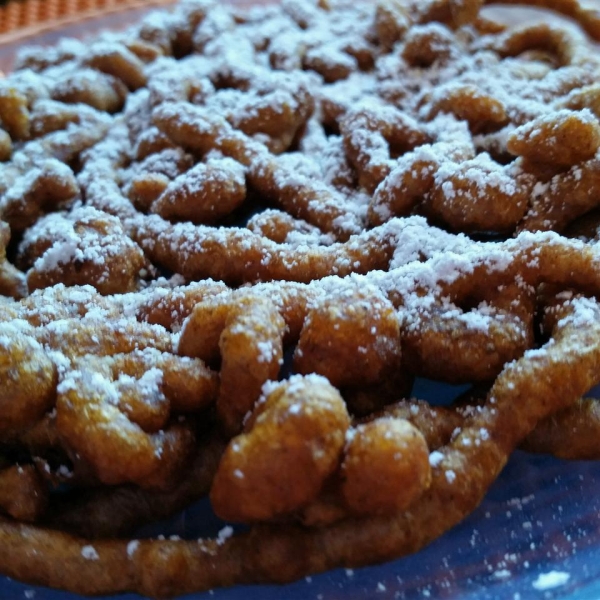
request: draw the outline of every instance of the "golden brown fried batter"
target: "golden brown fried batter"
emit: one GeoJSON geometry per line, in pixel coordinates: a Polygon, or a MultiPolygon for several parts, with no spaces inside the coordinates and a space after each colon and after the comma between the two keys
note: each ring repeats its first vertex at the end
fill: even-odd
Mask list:
{"type": "Polygon", "coordinates": [[[121,223],[115,218],[90,207],[73,211],[67,215],[53,214],[40,219],[27,233],[20,246],[21,262],[30,265],[27,275],[27,285],[30,292],[60,283],[70,286],[90,284],[103,294],[124,293],[135,289],[140,279],[140,273],[146,265],[141,249],[125,235],[121,223]]]}
{"type": "Polygon", "coordinates": [[[287,581],[332,568],[352,568],[416,552],[474,511],[516,447],[566,458],[600,458],[597,400],[581,397],[598,381],[600,370],[600,252],[598,228],[600,125],[600,61],[589,35],[600,39],[600,18],[577,0],[532,0],[528,4],[556,9],[574,20],[503,23],[478,0],[295,1],[249,11],[210,0],[184,0],[165,16],[149,16],[130,31],[23,52],[16,70],[0,82],[0,504],[0,574],[86,594],[136,592],[161,598],[228,585],[287,581]],[[164,518],[206,494],[220,517],[248,525],[241,534],[226,526],[215,539],[126,540],[139,525],[164,518]],[[468,384],[469,390],[448,407],[409,397],[419,375],[439,383],[468,384]]]}
{"type": "Polygon", "coordinates": [[[342,466],[342,491],[344,499],[351,511],[357,514],[389,514],[406,509],[416,502],[429,485],[431,478],[428,447],[421,433],[407,421],[401,419],[383,418],[360,425],[354,430],[345,448],[342,466]]]}
{"type": "Polygon", "coordinates": [[[0,508],[13,518],[20,521],[29,522],[37,521],[44,512],[48,501],[48,490],[34,466],[30,465],[18,466],[19,465],[0,470],[0,508]]]}
{"type": "Polygon", "coordinates": [[[317,373],[325,377],[338,388],[378,382],[389,376],[399,368],[401,356],[399,323],[393,305],[375,290],[357,288],[332,293],[313,307],[309,308],[294,355],[294,369],[301,374],[317,373]]]}
{"type": "Polygon", "coordinates": [[[0,430],[8,430],[25,428],[33,424],[43,416],[54,404],[56,395],[57,373],[56,367],[47,356],[42,345],[30,336],[28,330],[20,331],[8,323],[0,325],[0,379],[2,383],[0,390],[0,403],[1,409],[0,430]]]}
{"type": "Polygon", "coordinates": [[[222,458],[211,489],[211,502],[217,514],[227,520],[249,522],[268,520],[301,507],[316,498],[326,478],[337,468],[349,423],[349,419],[341,396],[325,379],[315,376],[302,377],[296,376],[286,382],[269,386],[245,425],[244,432],[231,441],[222,458]]]}

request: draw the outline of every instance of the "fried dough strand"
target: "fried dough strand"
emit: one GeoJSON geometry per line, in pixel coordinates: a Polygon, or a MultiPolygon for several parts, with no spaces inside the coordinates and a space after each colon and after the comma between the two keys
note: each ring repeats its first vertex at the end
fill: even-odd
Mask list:
{"type": "Polygon", "coordinates": [[[157,490],[145,490],[135,486],[128,485],[105,488],[101,491],[76,492],[51,505],[44,521],[45,525],[63,530],[91,539],[96,539],[116,537],[121,538],[132,534],[142,525],[166,518],[176,513],[207,494],[226,444],[225,440],[218,435],[213,435],[200,440],[186,476],[172,489],[163,491],[157,490]]]}
{"type": "Polygon", "coordinates": [[[17,465],[0,470],[0,508],[10,516],[17,520],[25,522],[36,522],[44,512],[48,501],[48,490],[33,465],[27,465],[21,466],[17,465]]]}
{"type": "Polygon", "coordinates": [[[287,582],[301,576],[339,566],[356,567],[374,559],[385,560],[418,549],[454,524],[477,505],[514,448],[531,430],[538,421],[559,409],[568,407],[596,382],[600,359],[600,310],[593,300],[575,299],[567,303],[551,343],[507,366],[493,386],[481,411],[466,421],[459,435],[442,452],[442,460],[433,469],[431,486],[420,502],[418,510],[385,518],[373,516],[356,520],[352,519],[319,529],[257,525],[248,533],[233,537],[220,544],[209,542],[205,544],[170,541],[141,541],[128,556],[128,541],[98,541],[90,550],[87,541],[61,533],[3,521],[0,528],[2,539],[0,558],[4,571],[14,577],[71,589],[79,593],[103,593],[136,590],[156,597],[238,583],[268,581],[287,582]],[[19,565],[19,557],[36,549],[33,561],[37,569],[25,572],[19,565]],[[517,411],[513,399],[516,394],[528,397],[530,402],[520,404],[517,411]],[[51,568],[56,558],[71,566],[60,571],[51,568]],[[360,530],[360,549],[346,541],[360,530]],[[477,469],[470,468],[471,459],[476,459],[477,469]],[[534,385],[529,378],[532,372],[536,375],[534,385]],[[464,444],[466,439],[480,444],[464,444]],[[95,560],[88,560],[93,549],[95,560]],[[256,546],[257,537],[262,541],[256,546]]]}

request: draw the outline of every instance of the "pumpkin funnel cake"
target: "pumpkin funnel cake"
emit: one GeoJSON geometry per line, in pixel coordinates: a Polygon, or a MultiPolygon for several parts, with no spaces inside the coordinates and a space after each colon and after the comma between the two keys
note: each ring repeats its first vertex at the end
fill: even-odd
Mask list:
{"type": "Polygon", "coordinates": [[[152,14],[126,33],[104,35],[89,44],[66,39],[52,48],[22,50],[16,71],[0,82],[0,572],[11,577],[86,594],[134,591],[159,598],[235,584],[288,581],[336,567],[353,568],[415,552],[474,510],[517,446],[570,458],[600,457],[597,401],[581,397],[600,380],[600,59],[592,38],[600,38],[600,15],[572,0],[530,2],[568,15],[506,27],[476,0],[286,1],[279,5],[242,11],[210,0],[189,0],[164,14],[152,14]],[[135,540],[135,528],[178,511],[206,494],[217,516],[247,526],[232,536],[195,540],[135,540]],[[470,392],[442,409],[410,396],[414,377],[472,386],[470,392]]]}

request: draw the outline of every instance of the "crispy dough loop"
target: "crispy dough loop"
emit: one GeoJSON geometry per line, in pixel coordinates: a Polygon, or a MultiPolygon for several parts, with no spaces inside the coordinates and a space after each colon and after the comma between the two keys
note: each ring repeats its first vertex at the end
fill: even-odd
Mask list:
{"type": "Polygon", "coordinates": [[[347,155],[350,161],[358,171],[359,184],[371,193],[390,172],[392,162],[391,157],[412,150],[416,147],[432,141],[426,130],[410,116],[390,106],[381,106],[357,108],[347,113],[341,121],[340,126],[347,155]]]}
{"type": "Polygon", "coordinates": [[[135,289],[140,279],[140,274],[146,263],[141,249],[125,235],[122,225],[117,218],[90,207],[83,207],[66,214],[52,214],[42,218],[28,230],[19,247],[21,258],[20,263],[31,267],[27,273],[27,284],[30,291],[62,283],[69,286],[90,284],[103,294],[124,293],[135,289]]]}
{"type": "Polygon", "coordinates": [[[598,204],[598,192],[600,184],[600,161],[595,157],[590,160],[578,164],[566,171],[556,174],[545,184],[541,185],[534,189],[530,201],[530,207],[519,226],[519,230],[538,231],[562,231],[579,217],[596,208],[598,204]]]}
{"type": "Polygon", "coordinates": [[[1,431],[24,429],[36,423],[54,404],[56,395],[57,375],[56,367],[47,356],[42,346],[26,332],[21,331],[9,323],[0,324],[1,337],[0,348],[0,377],[2,384],[0,391],[0,406],[1,410],[0,427],[1,431]]]}
{"type": "MultiPolygon", "coordinates": [[[[599,424],[599,406],[597,398],[582,398],[570,407],[563,409],[540,421],[519,447],[529,452],[544,453],[569,460],[596,460],[600,453],[597,435],[599,424]]],[[[427,402],[414,399],[397,402],[386,407],[379,412],[366,418],[367,423],[375,417],[405,419],[414,425],[423,435],[431,451],[435,451],[449,443],[454,432],[460,429],[466,417],[479,409],[479,405],[483,399],[482,395],[474,399],[472,404],[464,404],[460,402],[451,407],[437,406],[433,407],[427,402]]]]}
{"type": "Polygon", "coordinates": [[[41,99],[36,101],[32,108],[31,119],[31,134],[33,138],[44,137],[51,133],[58,131],[64,131],[72,124],[80,124],[86,121],[92,122],[101,119],[100,114],[92,108],[83,104],[69,104],[49,99],[41,99]]]}
{"type": "MultiPolygon", "coordinates": [[[[59,382],[56,407],[57,413],[56,420],[58,433],[65,445],[89,464],[100,481],[109,485],[133,481],[143,487],[167,487],[173,483],[174,474],[186,464],[194,444],[194,436],[190,428],[183,424],[174,424],[155,433],[147,433],[122,412],[119,405],[127,402],[127,398],[120,397],[119,380],[114,384],[100,373],[83,367],[70,373],[59,382]]],[[[162,394],[157,384],[155,371],[149,371],[136,381],[142,394],[162,394]]]]}
{"type": "Polygon", "coordinates": [[[564,109],[544,116],[518,128],[509,137],[506,148],[513,154],[524,157],[534,163],[539,163],[560,169],[568,168],[592,158],[597,152],[600,145],[600,125],[590,110],[572,111],[564,109]]]}
{"type": "Polygon", "coordinates": [[[304,374],[317,373],[325,377],[338,389],[377,382],[392,375],[399,367],[401,358],[399,323],[392,304],[375,289],[351,289],[333,292],[309,308],[294,355],[293,365],[296,372],[304,374]]]}
{"type": "Polygon", "coordinates": [[[267,381],[277,379],[283,357],[282,341],[286,324],[274,304],[268,297],[250,293],[223,298],[216,296],[196,305],[191,315],[184,325],[179,342],[178,352],[184,355],[201,357],[211,363],[220,357],[221,362],[220,377],[221,381],[217,403],[217,412],[226,430],[231,433],[237,433],[241,428],[243,419],[259,398],[262,387],[267,381]]]}
{"type": "Polygon", "coordinates": [[[307,90],[305,80],[298,78],[294,79],[283,73],[246,73],[242,70],[225,74],[226,81],[220,81],[221,73],[211,73],[201,58],[196,62],[188,59],[184,77],[173,77],[168,70],[159,73],[150,79],[150,104],[159,108],[163,104],[183,102],[201,105],[211,113],[218,113],[237,130],[249,136],[258,136],[273,153],[278,154],[287,150],[314,110],[314,100],[307,90]],[[217,86],[225,89],[214,89],[210,76],[217,86]]]}
{"type": "Polygon", "coordinates": [[[173,19],[161,20],[154,19],[150,16],[142,20],[137,31],[140,40],[145,42],[158,49],[160,53],[168,56],[172,55],[183,56],[190,53],[192,46],[192,32],[204,19],[207,13],[214,8],[214,4],[210,2],[201,2],[199,3],[189,3],[181,5],[182,13],[173,19]]]}
{"type": "MultiPolygon", "coordinates": [[[[25,298],[14,304],[15,312],[12,318],[22,319],[32,326],[37,328],[47,326],[54,322],[64,319],[72,319],[68,326],[76,325],[76,320],[91,315],[97,310],[99,315],[103,315],[106,319],[119,318],[121,312],[121,305],[112,298],[100,295],[92,286],[77,286],[69,288],[59,284],[53,287],[34,292],[25,298]]],[[[104,328],[99,326],[99,332],[104,328]]]]}
{"type": "Polygon", "coordinates": [[[242,298],[229,314],[219,340],[221,359],[221,383],[217,405],[217,411],[227,430],[238,431],[243,419],[260,395],[260,390],[266,381],[276,379],[283,361],[282,341],[285,323],[270,299],[252,298],[247,301],[242,298]]]}
{"type": "Polygon", "coordinates": [[[489,128],[500,129],[509,122],[505,106],[498,100],[485,91],[472,84],[454,84],[438,88],[429,99],[425,113],[426,119],[432,119],[441,113],[453,114],[457,119],[467,121],[471,130],[475,133],[489,128]]]}
{"type": "Polygon", "coordinates": [[[484,0],[427,0],[419,3],[411,2],[411,14],[414,14],[418,22],[438,21],[446,24],[451,27],[456,28],[472,23],[477,17],[484,0]]]}
{"type": "Polygon", "coordinates": [[[219,220],[233,212],[246,198],[246,190],[244,168],[237,162],[229,158],[217,160],[211,160],[205,164],[199,163],[170,183],[150,207],[150,211],[170,220],[188,220],[194,223],[212,223],[219,220]]]}
{"type": "Polygon", "coordinates": [[[7,82],[0,82],[0,123],[2,127],[11,138],[16,141],[29,139],[30,119],[27,97],[15,88],[8,85],[7,82]]]}
{"type": "Polygon", "coordinates": [[[172,224],[156,216],[137,220],[132,237],[153,261],[191,280],[209,278],[220,279],[231,285],[266,280],[298,281],[306,282],[336,273],[342,276],[352,272],[366,272],[373,269],[385,269],[391,257],[393,237],[387,229],[368,231],[350,238],[347,242],[309,248],[299,255],[294,245],[277,244],[244,228],[219,229],[182,223],[172,224]]]}
{"type": "Polygon", "coordinates": [[[529,197],[533,184],[533,178],[526,173],[519,173],[513,166],[501,167],[487,156],[480,155],[475,159],[465,160],[461,163],[447,162],[436,172],[432,188],[424,203],[425,211],[434,219],[448,225],[451,230],[466,232],[513,232],[527,211],[529,197]]]}
{"type": "Polygon", "coordinates": [[[561,100],[557,104],[557,108],[564,108],[576,111],[580,111],[586,108],[590,110],[595,115],[597,119],[600,119],[600,84],[590,84],[581,88],[572,90],[567,97],[561,100]]]}
{"type": "Polygon", "coordinates": [[[51,99],[68,104],[86,104],[100,111],[115,113],[122,109],[128,92],[126,86],[117,78],[92,69],[83,69],[61,80],[51,91],[51,99]]]}
{"type": "Polygon", "coordinates": [[[218,515],[228,520],[245,522],[264,521],[292,512],[315,498],[327,477],[337,468],[349,422],[349,418],[341,396],[325,379],[314,375],[303,378],[296,376],[287,381],[270,385],[245,425],[244,432],[231,441],[222,458],[211,489],[211,502],[218,515]],[[288,468],[293,463],[294,469],[288,468]]]}
{"type": "Polygon", "coordinates": [[[414,504],[430,485],[431,477],[428,446],[422,434],[406,420],[401,419],[383,418],[359,425],[353,430],[344,450],[344,457],[341,469],[343,498],[353,514],[392,514],[405,509],[414,504]]]}
{"type": "Polygon", "coordinates": [[[158,106],[165,102],[172,102],[185,101],[196,102],[201,101],[216,91],[208,76],[202,76],[206,70],[206,61],[200,56],[196,63],[192,57],[186,61],[186,69],[183,75],[179,72],[179,77],[174,76],[171,67],[175,67],[177,63],[168,59],[163,59],[160,64],[165,68],[161,70],[157,69],[151,75],[148,80],[147,85],[149,92],[149,101],[151,106],[158,106]]]}
{"type": "Polygon", "coordinates": [[[11,517],[21,522],[35,522],[44,514],[48,501],[48,490],[46,486],[33,465],[15,465],[10,467],[0,470],[0,508],[11,517]]]}
{"type": "Polygon", "coordinates": [[[267,199],[274,202],[293,216],[307,221],[327,233],[331,233],[341,242],[345,241],[352,235],[362,230],[360,215],[351,207],[342,193],[330,186],[297,172],[281,160],[262,153],[251,164],[247,175],[249,184],[267,199]]]}
{"type": "Polygon", "coordinates": [[[148,490],[129,485],[109,487],[95,493],[63,495],[60,502],[52,503],[44,519],[45,525],[80,535],[89,539],[113,538],[131,535],[142,525],[169,517],[207,494],[226,445],[225,441],[218,435],[212,435],[199,440],[195,455],[185,477],[169,490],[148,490]]]}
{"type": "Polygon", "coordinates": [[[131,90],[135,90],[145,85],[146,81],[146,77],[144,71],[144,66],[140,59],[124,46],[119,44],[104,44],[101,42],[96,42],[90,49],[86,55],[84,60],[84,64],[92,68],[114,77],[121,81],[131,90]]]}
{"type": "Polygon", "coordinates": [[[162,196],[169,186],[171,182],[168,176],[158,173],[143,173],[132,176],[124,192],[135,208],[141,211],[147,212],[154,203],[162,196]]]}
{"type": "Polygon", "coordinates": [[[176,143],[186,148],[203,153],[213,150],[217,150],[241,163],[249,168],[247,175],[248,181],[258,192],[275,201],[294,216],[305,219],[325,231],[332,231],[342,239],[360,230],[357,217],[344,208],[339,202],[340,197],[326,186],[294,172],[264,150],[264,146],[255,142],[239,131],[234,130],[224,119],[215,118],[204,109],[181,103],[166,103],[153,112],[153,121],[157,127],[176,143]],[[302,185],[297,185],[300,176],[302,185]]]}
{"type": "Polygon", "coordinates": [[[396,0],[379,0],[376,7],[375,26],[379,42],[385,50],[391,51],[395,43],[401,40],[409,26],[409,14],[404,4],[396,0]]]}
{"type": "Polygon", "coordinates": [[[431,453],[450,443],[453,432],[460,429],[463,425],[465,417],[472,410],[469,405],[462,413],[459,407],[431,406],[428,402],[412,398],[408,400],[404,399],[391,404],[359,421],[369,422],[373,419],[382,418],[402,419],[411,423],[421,434],[425,440],[431,453]]]}
{"type": "Polygon", "coordinates": [[[541,421],[533,431],[525,440],[521,447],[530,452],[547,453],[562,459],[577,460],[597,460],[600,455],[600,448],[598,442],[598,434],[600,423],[600,404],[596,398],[582,398],[578,403],[571,407],[564,409],[541,421]]]}
{"type": "Polygon", "coordinates": [[[268,209],[252,216],[246,225],[249,230],[262,236],[278,244],[289,243],[300,240],[307,244],[318,244],[327,245],[334,242],[333,237],[322,233],[320,229],[301,219],[297,219],[285,212],[275,209],[268,209]]]}
{"type": "Polygon", "coordinates": [[[79,189],[72,170],[66,165],[54,159],[46,159],[39,167],[35,167],[26,173],[17,178],[0,197],[0,215],[10,226],[13,231],[20,232],[31,225],[47,210],[57,208],[60,204],[73,199],[78,195],[79,189]]]}
{"type": "Polygon", "coordinates": [[[402,339],[407,357],[416,373],[423,376],[452,383],[488,381],[494,378],[502,369],[504,365],[522,355],[533,344],[533,319],[534,307],[529,293],[515,285],[501,285],[495,291],[492,284],[483,298],[463,295],[463,300],[479,305],[471,311],[462,312],[451,305],[437,307],[416,325],[410,324],[402,331],[402,339]]]}
{"type": "MultiPolygon", "coordinates": [[[[149,210],[153,202],[158,199],[171,183],[177,181],[181,188],[181,183],[185,181],[184,174],[194,166],[194,158],[179,148],[167,147],[153,151],[139,159],[139,163],[135,163],[128,171],[121,184],[125,193],[138,209],[145,212],[149,210]]],[[[190,177],[190,183],[195,182],[199,183],[198,178],[190,177]]],[[[184,198],[183,194],[179,193],[180,201],[184,198]]],[[[194,192],[194,184],[188,192],[194,192]]]]}
{"type": "Polygon", "coordinates": [[[442,63],[448,60],[452,55],[456,53],[456,40],[451,30],[438,23],[432,23],[425,25],[413,26],[405,36],[401,54],[402,58],[411,66],[416,67],[430,67],[436,63],[442,63]]]}
{"type": "MultiPolygon", "coordinates": [[[[122,384],[119,391],[123,393],[126,386],[132,387],[132,379],[139,379],[154,368],[163,374],[154,373],[161,378],[158,389],[166,401],[167,417],[170,411],[179,413],[197,413],[208,407],[216,400],[218,392],[218,376],[200,360],[159,351],[150,347],[142,350],[135,350],[129,353],[114,355],[98,359],[100,363],[96,368],[101,372],[104,365],[106,376],[122,384]]],[[[87,356],[78,361],[82,364],[95,360],[87,356]]],[[[166,422],[166,418],[154,431],[158,430],[166,422]]],[[[132,401],[129,397],[125,402],[132,401]]],[[[146,431],[150,430],[142,426],[146,431]]]]}
{"type": "Polygon", "coordinates": [[[447,162],[448,157],[457,161],[471,158],[474,152],[468,147],[452,147],[444,142],[429,146],[425,146],[403,157],[376,189],[370,202],[368,216],[370,225],[375,226],[380,225],[395,216],[403,216],[409,214],[417,204],[421,202],[431,190],[435,182],[434,172],[447,162]],[[446,150],[450,155],[445,154],[446,150]]]}
{"type": "Polygon", "coordinates": [[[5,259],[0,259],[0,295],[19,299],[25,297],[27,293],[27,286],[24,274],[5,259]]]}
{"type": "Polygon", "coordinates": [[[503,56],[516,56],[530,50],[540,50],[551,53],[556,59],[559,65],[563,66],[587,62],[589,58],[581,53],[581,43],[582,35],[575,29],[563,27],[542,23],[543,24],[527,25],[507,31],[497,42],[496,50],[503,56]]]}
{"type": "Polygon", "coordinates": [[[45,47],[42,53],[39,52],[39,47],[29,46],[20,49],[15,59],[15,69],[19,70],[24,69],[29,69],[39,74],[49,67],[58,65],[65,62],[73,60],[81,56],[85,47],[83,43],[77,40],[71,39],[69,40],[60,40],[54,47],[45,47]]]}
{"type": "Polygon", "coordinates": [[[173,352],[173,339],[170,333],[161,326],[127,320],[119,314],[107,315],[100,311],[99,315],[93,315],[83,319],[77,316],[67,315],[61,319],[52,320],[35,331],[35,337],[42,344],[60,352],[70,359],[84,356],[88,354],[103,356],[110,356],[144,349],[150,347],[165,352],[173,352]]]}
{"type": "MultiPolygon", "coordinates": [[[[546,8],[561,13],[578,21],[585,31],[596,40],[600,40],[600,18],[597,12],[593,7],[589,7],[579,0],[502,0],[506,4],[524,4],[537,7],[546,8]]],[[[484,4],[491,4],[495,0],[484,0],[484,4]]]]}
{"type": "Polygon", "coordinates": [[[224,293],[221,295],[217,294],[216,297],[202,298],[193,308],[188,317],[184,322],[178,344],[177,351],[179,355],[199,358],[210,364],[218,363],[220,356],[219,341],[233,304],[231,294],[224,293]]]}
{"type": "Polygon", "coordinates": [[[136,318],[143,322],[160,325],[169,330],[179,330],[186,319],[192,312],[195,306],[207,298],[227,291],[228,287],[221,283],[208,280],[188,285],[152,289],[148,298],[142,297],[136,312],[136,318]]]}
{"type": "MultiPolygon", "coordinates": [[[[300,128],[304,126],[314,109],[313,97],[300,86],[296,89],[285,90],[285,82],[282,83],[283,90],[276,88],[272,91],[261,90],[257,97],[244,100],[239,112],[225,113],[227,120],[237,129],[250,136],[267,136],[266,146],[274,153],[278,154],[287,150],[290,146],[300,128]],[[252,106],[244,110],[244,105],[252,100],[252,106]]],[[[208,107],[212,106],[208,102],[208,107]]]]}

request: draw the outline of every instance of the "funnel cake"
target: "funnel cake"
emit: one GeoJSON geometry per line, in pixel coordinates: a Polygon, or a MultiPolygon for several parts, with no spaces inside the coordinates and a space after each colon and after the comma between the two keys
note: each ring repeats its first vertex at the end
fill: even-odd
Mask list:
{"type": "Polygon", "coordinates": [[[377,563],[417,551],[473,512],[517,447],[565,458],[600,459],[598,403],[584,395],[600,381],[600,260],[598,220],[600,141],[600,65],[594,40],[600,39],[600,15],[575,1],[530,1],[570,17],[508,26],[484,9],[482,0],[291,1],[246,11],[209,0],[184,0],[170,12],[151,14],[125,33],[105,34],[88,44],[63,39],[53,49],[24,49],[14,72],[0,82],[0,426],[0,571],[10,577],[90,595],[133,591],[159,598],[237,584],[290,581],[324,570],[377,563]],[[138,526],[178,512],[207,494],[218,517],[248,526],[240,533],[199,540],[132,539],[138,526]],[[469,391],[445,408],[410,395],[415,377],[469,386],[469,391]]]}

